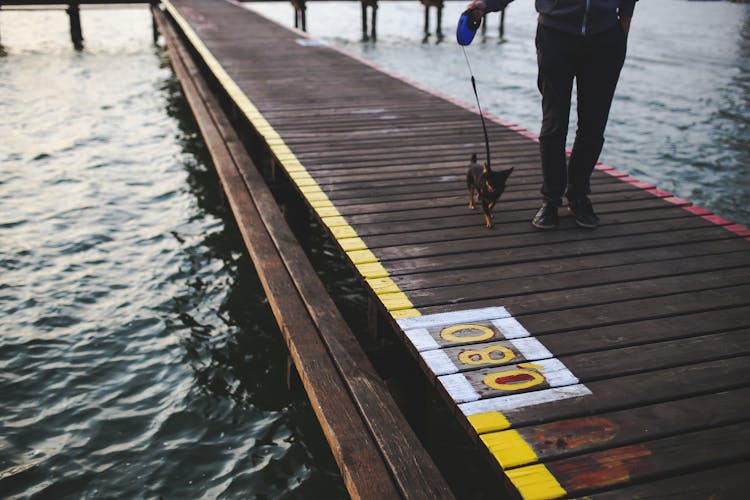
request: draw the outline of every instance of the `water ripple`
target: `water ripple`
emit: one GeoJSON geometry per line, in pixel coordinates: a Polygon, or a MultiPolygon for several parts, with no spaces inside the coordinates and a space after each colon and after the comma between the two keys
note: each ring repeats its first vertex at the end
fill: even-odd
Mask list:
{"type": "Polygon", "coordinates": [[[86,49],[77,54],[69,45],[65,12],[3,13],[2,37],[9,55],[0,59],[0,136],[0,293],[0,394],[0,492],[11,497],[91,498],[96,497],[298,497],[301,487],[319,497],[342,498],[346,494],[305,397],[288,393],[285,386],[286,350],[240,239],[223,208],[216,177],[163,52],[152,46],[147,8],[85,11],[86,49]]]}

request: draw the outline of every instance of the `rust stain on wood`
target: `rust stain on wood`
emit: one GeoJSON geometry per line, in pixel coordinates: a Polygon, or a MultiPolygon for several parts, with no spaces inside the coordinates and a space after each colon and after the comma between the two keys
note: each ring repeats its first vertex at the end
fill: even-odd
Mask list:
{"type": "Polygon", "coordinates": [[[533,437],[533,442],[535,446],[542,454],[549,450],[574,450],[578,448],[604,443],[613,439],[619,430],[619,426],[610,420],[602,417],[589,417],[579,419],[558,421],[551,424],[532,428],[530,432],[533,437]]]}
{"type": "Polygon", "coordinates": [[[648,459],[651,455],[651,449],[646,444],[639,444],[609,450],[556,463],[549,466],[555,476],[567,491],[578,491],[595,488],[599,488],[629,482],[632,473],[637,471],[640,475],[652,468],[652,462],[648,459]]]}

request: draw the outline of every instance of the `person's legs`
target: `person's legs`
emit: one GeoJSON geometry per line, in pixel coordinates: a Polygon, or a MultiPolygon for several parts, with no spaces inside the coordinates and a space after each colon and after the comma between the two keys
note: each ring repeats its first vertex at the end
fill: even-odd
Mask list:
{"type": "Polygon", "coordinates": [[[590,191],[590,177],[598,160],[604,141],[604,134],[613,97],[621,69],[624,63],[626,48],[626,37],[620,26],[616,26],[606,32],[586,38],[584,42],[583,55],[576,73],[576,80],[578,103],[578,124],[572,152],[568,166],[568,175],[567,198],[574,201],[586,199],[590,191]]]}
{"type": "Polygon", "coordinates": [[[542,193],[544,200],[559,207],[567,185],[565,145],[568,128],[570,105],[573,81],[576,64],[576,55],[580,41],[575,36],[545,27],[540,24],[537,29],[536,42],[538,66],[538,87],[542,97],[542,122],[539,140],[543,178],[542,193]]]}

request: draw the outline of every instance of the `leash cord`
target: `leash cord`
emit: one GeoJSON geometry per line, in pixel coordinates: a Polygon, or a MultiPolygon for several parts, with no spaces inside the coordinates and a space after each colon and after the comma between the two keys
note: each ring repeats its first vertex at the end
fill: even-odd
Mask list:
{"type": "Polygon", "coordinates": [[[481,107],[478,96],[475,79],[468,56],[466,52],[465,46],[461,46],[471,77],[471,82],[472,86],[475,96],[482,124],[484,135],[486,152],[487,162],[487,166],[490,167],[490,150],[487,130],[481,107]]]}

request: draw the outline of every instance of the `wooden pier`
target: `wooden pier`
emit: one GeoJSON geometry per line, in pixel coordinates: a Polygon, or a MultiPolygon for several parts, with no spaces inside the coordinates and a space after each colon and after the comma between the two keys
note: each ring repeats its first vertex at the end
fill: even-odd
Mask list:
{"type": "MultiPolygon", "coordinates": [[[[80,8],[82,5],[89,6],[112,6],[132,4],[150,4],[154,5],[158,4],[158,0],[48,0],[0,0],[0,11],[18,8],[25,10],[60,10],[64,9],[69,18],[70,34],[71,40],[75,49],[81,51],[84,47],[84,41],[83,30],[80,15],[80,8]]],[[[158,35],[155,24],[153,30],[155,42],[158,35]]],[[[4,51],[0,38],[0,55],[4,51]]]]}
{"type": "MultiPolygon", "coordinates": [[[[497,487],[524,498],[553,498],[590,495],[601,498],[741,498],[744,494],[750,459],[750,230],[602,164],[593,176],[593,200],[603,224],[595,231],[581,229],[565,216],[559,230],[539,233],[528,223],[539,203],[540,166],[535,136],[496,117],[488,125],[495,165],[516,168],[495,212],[495,230],[486,230],[480,214],[468,210],[464,177],[470,153],[483,151],[481,126],[475,111],[341,52],[298,31],[286,29],[229,1],[171,0],[164,4],[172,25],[186,45],[240,135],[234,136],[207,88],[201,93],[223,135],[235,176],[224,181],[228,194],[239,185],[252,193],[262,183],[259,175],[244,173],[250,160],[238,144],[246,145],[258,165],[265,161],[277,176],[286,176],[361,277],[381,327],[393,330],[465,431],[465,438],[494,469],[497,487]]],[[[291,268],[301,254],[283,254],[292,241],[286,233],[272,244],[314,324],[318,312],[332,309],[307,304],[309,270],[295,278],[291,268]]],[[[367,388],[347,381],[347,370],[357,370],[358,361],[335,367],[350,393],[367,388]]],[[[375,419],[364,423],[377,449],[385,427],[375,419]]],[[[249,247],[258,241],[251,222],[237,218],[249,247]]],[[[350,487],[353,496],[390,497],[358,486],[350,487]]],[[[251,196],[257,211],[273,203],[266,194],[251,196]]],[[[337,333],[329,322],[323,340],[336,345],[337,333]]],[[[272,234],[279,220],[270,218],[262,224],[272,234]]],[[[354,398],[361,418],[374,417],[354,398]]],[[[424,464],[429,478],[432,462],[421,458],[412,465],[424,464]]],[[[340,467],[346,472],[348,454],[338,454],[340,467]]],[[[460,484],[451,483],[454,495],[464,497],[460,484]]],[[[407,486],[398,495],[418,495],[407,486]]],[[[444,491],[423,496],[442,499],[444,491]]],[[[185,70],[176,70],[185,86],[185,70]]],[[[197,68],[188,80],[199,80],[197,68]]]]}

